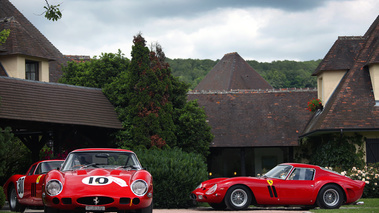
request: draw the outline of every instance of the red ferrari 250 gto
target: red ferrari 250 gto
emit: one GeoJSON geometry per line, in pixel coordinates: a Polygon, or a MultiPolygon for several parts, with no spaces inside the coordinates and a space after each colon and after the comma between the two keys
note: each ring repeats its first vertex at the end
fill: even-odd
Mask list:
{"type": "Polygon", "coordinates": [[[67,157],[60,170],[52,170],[46,176],[43,185],[43,190],[42,195],[45,206],[45,212],[49,213],[64,212],[124,212],[128,210],[134,210],[140,213],[151,213],[153,205],[153,180],[151,174],[143,168],[134,152],[120,149],[81,149],[72,151],[67,157]]]}
{"type": "Polygon", "coordinates": [[[261,177],[248,177],[216,178],[203,182],[192,192],[191,197],[198,202],[206,202],[215,209],[224,209],[229,208],[233,210],[240,210],[247,209],[249,205],[262,206],[302,206],[308,208],[313,208],[317,206],[328,209],[338,208],[343,204],[348,204],[356,202],[362,196],[365,182],[351,179],[345,176],[318,166],[294,163],[285,163],[278,165],[261,177]]]}
{"type": "Polygon", "coordinates": [[[51,170],[59,168],[64,161],[62,160],[46,160],[44,161],[40,161],[33,164],[31,166],[26,174],[26,175],[17,174],[10,177],[4,185],[3,189],[10,206],[11,211],[23,212],[27,206],[30,207],[43,207],[42,196],[42,184],[46,173],[51,170]]]}

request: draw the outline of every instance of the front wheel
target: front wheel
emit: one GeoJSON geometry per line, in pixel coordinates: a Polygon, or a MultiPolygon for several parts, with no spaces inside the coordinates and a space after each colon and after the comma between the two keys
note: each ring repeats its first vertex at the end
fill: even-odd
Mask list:
{"type": "Polygon", "coordinates": [[[219,203],[208,203],[213,209],[218,210],[225,210],[227,207],[225,203],[223,202],[219,203]]]}
{"type": "Polygon", "coordinates": [[[235,185],[237,186],[232,186],[227,192],[225,196],[225,202],[226,206],[232,210],[242,210],[247,209],[249,205],[250,205],[252,200],[252,196],[251,192],[248,187],[240,185],[235,185]]]}
{"type": "Polygon", "coordinates": [[[339,187],[335,185],[327,185],[322,188],[321,189],[318,195],[317,199],[317,203],[320,208],[329,209],[335,209],[339,208],[342,204],[343,200],[343,193],[340,187],[339,187]]]}
{"type": "Polygon", "coordinates": [[[152,213],[153,211],[153,202],[151,202],[150,206],[147,207],[142,209],[139,209],[135,212],[140,213],[152,213]]]}
{"type": "Polygon", "coordinates": [[[25,206],[21,205],[18,201],[17,194],[17,192],[14,185],[11,185],[9,192],[9,206],[11,211],[22,212],[26,211],[25,210],[25,206]]]}

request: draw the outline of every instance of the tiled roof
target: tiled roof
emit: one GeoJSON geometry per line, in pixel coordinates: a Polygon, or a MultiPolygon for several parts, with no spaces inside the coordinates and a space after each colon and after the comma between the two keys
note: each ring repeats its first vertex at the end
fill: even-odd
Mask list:
{"type": "Polygon", "coordinates": [[[0,55],[17,54],[25,54],[31,56],[41,57],[46,58],[50,60],[55,60],[49,62],[50,78],[50,82],[57,82],[62,74],[61,65],[67,62],[67,59],[37,28],[18,11],[16,7],[7,0],[0,0],[0,20],[3,20],[0,26],[0,30],[3,30],[5,28],[10,27],[11,31],[10,35],[3,47],[0,51],[0,55]]]}
{"type": "Polygon", "coordinates": [[[24,80],[6,77],[0,77],[0,121],[5,120],[15,120],[31,122],[39,122],[55,124],[62,124],[86,126],[98,127],[114,129],[121,129],[121,123],[118,119],[117,115],[112,105],[105,96],[100,89],[73,86],[62,84],[24,80]]]}
{"type": "Polygon", "coordinates": [[[213,68],[204,78],[198,85],[194,90],[226,90],[226,91],[234,89],[272,89],[273,87],[258,74],[239,54],[234,52],[226,54],[224,56],[213,68]]]}
{"type": "Polygon", "coordinates": [[[358,36],[351,36],[349,37],[345,36],[343,37],[339,37],[322,61],[316,69],[312,75],[315,76],[319,74],[324,71],[339,70],[349,70],[353,65],[355,60],[365,41],[364,37],[358,36]]]}
{"type": "Polygon", "coordinates": [[[279,146],[297,146],[299,135],[312,115],[307,109],[307,102],[313,98],[317,97],[317,91],[314,89],[295,89],[293,90],[282,89],[278,90],[246,90],[202,92],[192,91],[188,96],[189,100],[197,99],[200,106],[204,107],[207,116],[215,138],[212,142],[211,147],[248,147],[279,146]]]}
{"type": "Polygon", "coordinates": [[[375,106],[375,102],[369,73],[367,65],[376,61],[377,61],[379,48],[379,15],[364,36],[364,41],[361,49],[350,63],[351,64],[350,68],[340,82],[321,113],[316,113],[307,125],[302,134],[304,136],[322,131],[341,131],[345,130],[362,131],[379,129],[379,107],[375,106]]]}
{"type": "Polygon", "coordinates": [[[0,20],[0,29],[10,29],[10,33],[5,44],[1,45],[7,50],[0,53],[0,55],[13,55],[17,54],[20,55],[24,55],[42,58],[50,60],[54,60],[51,53],[45,49],[43,45],[40,45],[38,40],[25,29],[19,22],[14,19],[14,17],[6,18],[0,20]]]}

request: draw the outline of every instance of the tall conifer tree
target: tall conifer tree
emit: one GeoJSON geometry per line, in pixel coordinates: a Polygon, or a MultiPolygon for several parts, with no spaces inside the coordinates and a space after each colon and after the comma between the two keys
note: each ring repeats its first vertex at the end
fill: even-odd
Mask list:
{"type": "Polygon", "coordinates": [[[127,109],[128,115],[127,114],[128,125],[124,127],[129,130],[132,140],[133,145],[142,145],[146,147],[156,146],[161,147],[167,144],[174,147],[176,142],[176,137],[174,133],[175,129],[175,125],[172,118],[173,110],[172,104],[169,100],[172,89],[172,85],[170,79],[170,72],[168,64],[164,62],[164,55],[159,46],[157,46],[156,51],[151,51],[147,48],[145,39],[139,34],[133,38],[132,57],[127,74],[127,84],[126,91],[128,102],[127,109]]]}

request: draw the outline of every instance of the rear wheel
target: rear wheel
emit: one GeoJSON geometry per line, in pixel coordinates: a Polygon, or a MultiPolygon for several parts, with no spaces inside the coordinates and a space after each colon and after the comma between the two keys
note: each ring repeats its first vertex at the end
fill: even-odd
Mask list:
{"type": "Polygon", "coordinates": [[[208,203],[213,209],[218,210],[225,210],[227,207],[225,203],[226,202],[223,202],[219,203],[208,203]]]}
{"type": "Polygon", "coordinates": [[[248,187],[241,185],[235,185],[237,186],[232,186],[227,192],[225,198],[225,202],[227,207],[233,210],[243,210],[248,208],[248,207],[251,203],[252,199],[252,195],[248,187]]]}
{"type": "Polygon", "coordinates": [[[9,202],[10,210],[13,211],[20,212],[24,212],[25,210],[25,206],[21,205],[18,201],[17,194],[17,192],[14,185],[11,185],[9,192],[9,202]]]}
{"type": "Polygon", "coordinates": [[[321,189],[318,195],[317,199],[317,203],[320,208],[329,209],[335,209],[339,208],[342,204],[343,200],[343,193],[340,187],[339,187],[335,185],[327,185],[322,188],[321,189]]]}

